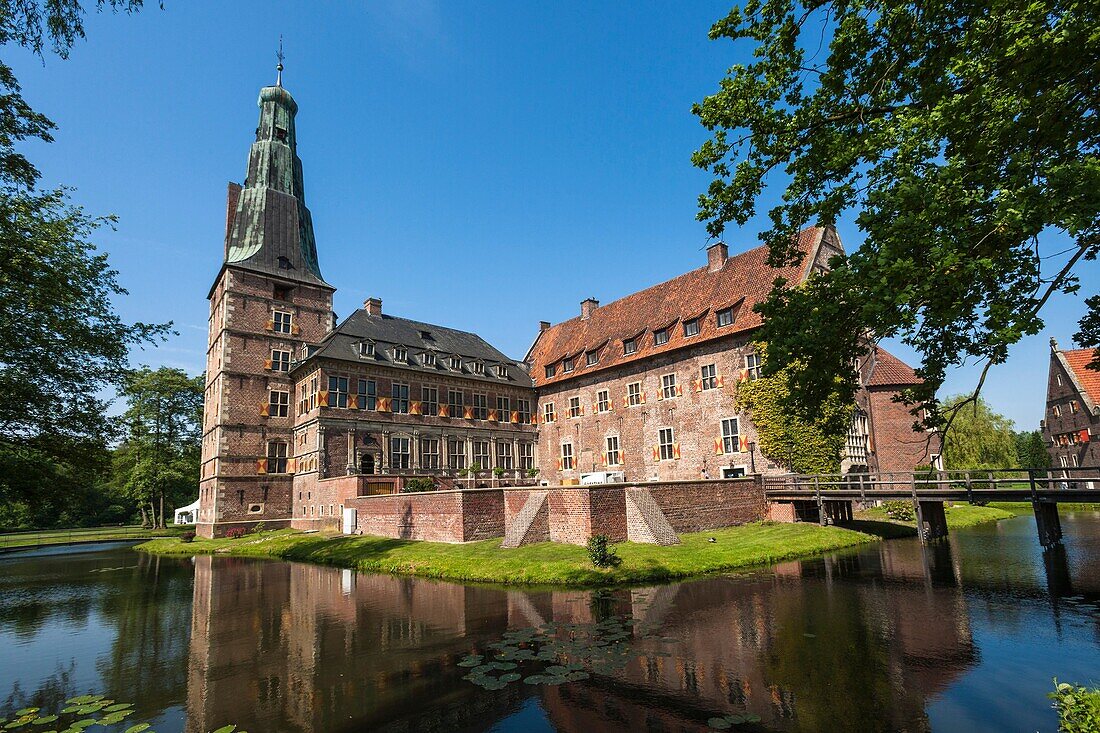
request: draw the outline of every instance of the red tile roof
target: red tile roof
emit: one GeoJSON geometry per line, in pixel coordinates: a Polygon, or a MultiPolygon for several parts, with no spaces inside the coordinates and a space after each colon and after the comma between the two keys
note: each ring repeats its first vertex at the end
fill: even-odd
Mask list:
{"type": "Polygon", "coordinates": [[[870,387],[889,386],[904,386],[920,384],[922,380],[918,377],[913,369],[896,357],[880,347],[876,347],[874,354],[872,370],[868,378],[866,386],[870,387]]]}
{"type": "Polygon", "coordinates": [[[761,246],[728,258],[722,268],[712,272],[706,266],[596,308],[586,320],[579,316],[548,328],[540,334],[530,352],[536,386],[558,383],[575,377],[754,329],[761,325],[761,318],[752,307],[767,298],[776,276],[798,283],[812,264],[811,259],[826,230],[820,227],[810,227],[799,233],[799,248],[808,255],[799,266],[774,269],[767,264],[768,248],[761,246]],[[555,377],[546,379],[545,366],[559,363],[565,357],[574,357],[574,372],[564,373],[559,365],[555,377]],[[734,319],[731,325],[718,329],[715,312],[733,307],[734,319]],[[700,317],[700,332],[687,338],[680,323],[700,317]],[[670,340],[661,346],[654,346],[652,331],[670,327],[670,340]],[[623,340],[640,335],[636,354],[623,354],[623,340]],[[584,353],[596,348],[600,350],[598,364],[588,367],[584,353]]]}
{"type": "Polygon", "coordinates": [[[1075,350],[1063,350],[1062,353],[1073,372],[1078,382],[1095,403],[1100,403],[1100,371],[1088,369],[1087,365],[1091,362],[1096,354],[1096,349],[1077,349],[1075,350]]]}

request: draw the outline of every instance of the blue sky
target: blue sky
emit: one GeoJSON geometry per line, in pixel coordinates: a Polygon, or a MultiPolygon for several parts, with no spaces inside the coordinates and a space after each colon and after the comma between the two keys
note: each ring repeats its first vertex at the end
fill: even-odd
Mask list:
{"type": "MultiPolygon", "coordinates": [[[[125,318],[175,322],[180,335],[161,348],[134,354],[138,363],[177,365],[195,374],[203,368],[208,291],[222,259],[226,182],[242,180],[257,115],[258,87],[272,83],[279,34],[285,36],[285,85],[299,102],[298,137],[323,274],[337,289],[334,308],[344,317],[368,296],[379,296],[390,313],[476,331],[508,354],[522,358],[542,319],[556,322],[574,316],[585,296],[608,301],[703,264],[706,230],[695,218],[697,197],[710,179],[690,164],[690,154],[707,136],[690,112],[691,104],[711,92],[742,50],[706,38],[710,24],[729,10],[726,3],[470,3],[399,0],[376,2],[169,2],[164,12],[153,7],[133,16],[90,15],[87,36],[65,61],[5,49],[31,104],[59,124],[54,144],[26,146],[48,183],[73,186],[75,200],[94,214],[117,214],[120,224],[97,238],[131,294],[118,304],[125,318]]],[[[986,398],[1021,426],[1035,426],[1042,415],[1050,335],[1066,346],[1084,309],[1082,296],[1059,296],[1049,306],[1046,332],[1020,343],[987,381],[986,398]]],[[[760,224],[725,236],[733,252],[753,246],[760,224]]],[[[950,376],[945,395],[973,387],[975,370],[963,369],[950,376]]],[[[862,239],[849,218],[838,227],[849,250],[862,239]]],[[[1087,290],[1095,293],[1100,267],[1094,262],[1080,271],[1087,290]]]]}

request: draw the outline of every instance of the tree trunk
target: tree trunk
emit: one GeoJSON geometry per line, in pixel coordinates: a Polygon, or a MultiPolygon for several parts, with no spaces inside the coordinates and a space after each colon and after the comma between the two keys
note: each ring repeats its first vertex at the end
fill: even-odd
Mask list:
{"type": "Polygon", "coordinates": [[[141,526],[143,529],[148,527],[148,521],[146,515],[144,503],[139,504],[139,508],[141,515],[141,526]]]}
{"type": "Polygon", "coordinates": [[[159,500],[160,505],[159,508],[159,528],[164,530],[165,526],[164,501],[164,496],[163,491],[160,495],[159,500]]]}

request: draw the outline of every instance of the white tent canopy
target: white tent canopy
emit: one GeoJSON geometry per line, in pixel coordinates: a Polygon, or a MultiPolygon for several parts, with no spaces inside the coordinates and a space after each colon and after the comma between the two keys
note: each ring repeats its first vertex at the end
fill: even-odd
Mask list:
{"type": "Polygon", "coordinates": [[[197,500],[191,504],[176,509],[174,515],[174,523],[178,525],[185,524],[195,524],[200,502],[197,500]]]}

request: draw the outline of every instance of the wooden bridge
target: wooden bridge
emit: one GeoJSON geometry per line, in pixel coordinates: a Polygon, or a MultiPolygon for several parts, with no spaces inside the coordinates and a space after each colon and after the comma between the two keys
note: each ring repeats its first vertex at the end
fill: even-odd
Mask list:
{"type": "Polygon", "coordinates": [[[948,530],[944,508],[944,501],[962,501],[974,503],[997,501],[1031,503],[1036,518],[1039,540],[1045,549],[1060,544],[1062,533],[1056,505],[1061,502],[1096,503],[1100,509],[1100,468],[1057,468],[1053,469],[1009,469],[966,471],[933,471],[898,473],[818,474],[795,474],[763,477],[765,495],[770,503],[794,503],[796,515],[802,519],[815,519],[823,524],[851,520],[853,503],[883,500],[910,500],[915,505],[919,535],[925,542],[946,536],[948,530]]]}

